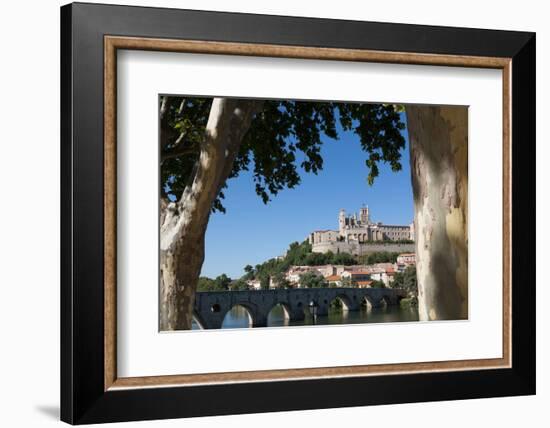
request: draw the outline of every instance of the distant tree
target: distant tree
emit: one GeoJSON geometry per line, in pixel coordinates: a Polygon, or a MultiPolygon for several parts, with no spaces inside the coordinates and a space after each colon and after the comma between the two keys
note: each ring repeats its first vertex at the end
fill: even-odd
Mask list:
{"type": "Polygon", "coordinates": [[[301,243],[295,242],[290,244],[289,248],[284,259],[283,264],[286,269],[292,265],[305,265],[307,257],[312,252],[311,245],[308,241],[304,241],[301,243]]]}
{"type": "Polygon", "coordinates": [[[397,258],[400,253],[394,252],[380,251],[382,252],[373,252],[359,257],[360,264],[390,263],[396,263],[397,258]]]}
{"type": "Polygon", "coordinates": [[[274,275],[273,279],[273,283],[274,282],[277,288],[282,289],[290,288],[290,283],[282,272],[278,272],[274,275]]]}
{"type": "Polygon", "coordinates": [[[198,281],[198,291],[226,291],[230,289],[231,279],[225,273],[213,279],[206,277],[200,277],[198,281]]]}
{"type": "Polygon", "coordinates": [[[379,280],[374,280],[371,284],[371,288],[386,288],[386,286],[384,282],[379,280]]]}
{"type": "Polygon", "coordinates": [[[417,296],[418,292],[416,266],[408,266],[404,272],[397,272],[394,276],[394,280],[392,283],[392,288],[402,288],[406,290],[409,294],[413,296],[417,296]]]}
{"type": "Polygon", "coordinates": [[[325,264],[329,264],[333,263],[333,259],[335,255],[332,251],[331,252],[330,250],[325,253],[324,253],[326,260],[325,259],[325,264]]]}
{"type": "Polygon", "coordinates": [[[311,289],[312,288],[326,288],[328,287],[328,283],[323,277],[319,276],[317,281],[313,281],[311,289]]]}
{"type": "Polygon", "coordinates": [[[229,290],[229,287],[232,280],[226,274],[222,274],[220,275],[214,279],[214,284],[215,282],[216,289],[221,291],[224,290],[229,290]]]}
{"type": "Polygon", "coordinates": [[[254,279],[255,272],[253,267],[249,264],[245,266],[244,269],[245,274],[242,279],[245,280],[245,281],[254,279]]]}
{"type": "MultiPolygon", "coordinates": [[[[292,288],[292,284],[282,280],[290,267],[294,265],[306,265],[307,258],[311,253],[311,245],[306,241],[301,243],[295,242],[291,243],[284,257],[280,258],[273,258],[255,266],[250,273],[246,273],[241,279],[248,280],[253,279],[249,276],[253,275],[253,278],[261,280],[263,277],[265,286],[265,277],[269,277],[273,278],[273,282],[277,284],[277,277],[285,288],[292,288]]],[[[250,271],[250,267],[244,271],[250,271]]],[[[321,257],[325,257],[322,253],[321,257]]]]}
{"type": "Polygon", "coordinates": [[[249,290],[249,286],[248,284],[245,280],[241,279],[237,279],[239,280],[232,281],[230,284],[230,289],[233,291],[249,290]]]}
{"type": "Polygon", "coordinates": [[[320,275],[316,274],[313,272],[306,272],[300,276],[299,282],[302,287],[307,288],[320,288],[327,287],[327,284],[324,278],[320,275]]]}
{"type": "Polygon", "coordinates": [[[352,282],[350,277],[344,277],[342,280],[342,287],[348,287],[348,288],[353,286],[352,282]]]}
{"type": "Polygon", "coordinates": [[[216,291],[216,283],[212,279],[205,277],[200,277],[198,281],[198,285],[197,289],[202,292],[209,291],[216,291]]]}
{"type": "Polygon", "coordinates": [[[358,263],[358,259],[354,256],[346,252],[340,252],[342,253],[335,254],[332,258],[332,264],[341,265],[347,265],[345,266],[353,265],[358,263]]]}
{"type": "Polygon", "coordinates": [[[312,252],[307,255],[305,260],[305,264],[309,266],[318,266],[322,265],[327,264],[327,260],[330,260],[329,256],[326,255],[328,254],[320,253],[314,253],[312,252]]]}
{"type": "Polygon", "coordinates": [[[266,274],[261,274],[259,280],[260,278],[260,288],[264,290],[269,290],[270,286],[270,276],[266,274]]]}

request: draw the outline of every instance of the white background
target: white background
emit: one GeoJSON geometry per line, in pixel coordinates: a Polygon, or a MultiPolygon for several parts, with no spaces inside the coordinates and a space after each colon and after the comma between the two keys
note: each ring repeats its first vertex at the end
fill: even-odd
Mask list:
{"type": "MultiPolygon", "coordinates": [[[[29,1],[4,3],[0,15],[2,42],[0,151],[0,202],[0,263],[2,351],[0,355],[0,402],[2,426],[39,427],[58,424],[59,364],[59,53],[59,1],[29,1]]],[[[550,295],[542,268],[549,254],[550,231],[540,226],[550,205],[543,183],[550,183],[550,170],[546,165],[550,152],[548,129],[543,126],[548,115],[549,75],[550,30],[547,25],[548,13],[541,1],[464,1],[446,4],[436,1],[357,2],[352,0],[299,2],[292,0],[264,2],[198,0],[194,1],[126,1],[136,4],[333,18],[537,31],[537,123],[538,158],[537,165],[538,279],[537,302],[538,396],[324,410],[138,423],[140,426],[235,427],[271,427],[309,425],[327,427],[343,424],[425,427],[460,427],[488,425],[503,427],[547,425],[546,407],[550,400],[550,370],[548,366],[550,317],[545,307],[550,295]]]]}
{"type": "Polygon", "coordinates": [[[502,254],[502,72],[498,70],[387,64],[353,63],[154,52],[123,51],[119,53],[117,70],[118,172],[117,268],[118,272],[118,375],[124,377],[296,368],[493,358],[502,357],[502,269],[501,258],[486,264],[485,254],[502,254]],[[322,99],[456,105],[469,105],[469,267],[469,321],[459,321],[295,328],[276,328],[248,330],[158,333],[158,128],[158,93],[200,94],[220,94],[240,97],[322,99]],[[493,157],[498,160],[488,169],[487,160],[493,157]],[[218,350],[231,349],[221,359],[218,350]],[[326,86],[327,81],[339,83],[326,86]]]}

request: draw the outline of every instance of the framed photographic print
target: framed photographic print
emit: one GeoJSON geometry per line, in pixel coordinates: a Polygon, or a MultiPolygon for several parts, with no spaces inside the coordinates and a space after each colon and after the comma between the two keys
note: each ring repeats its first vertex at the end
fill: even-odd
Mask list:
{"type": "Polygon", "coordinates": [[[62,189],[61,420],[76,424],[534,394],[535,390],[535,87],[535,35],[531,33],[73,3],[61,8],[61,185],[62,189]]]}

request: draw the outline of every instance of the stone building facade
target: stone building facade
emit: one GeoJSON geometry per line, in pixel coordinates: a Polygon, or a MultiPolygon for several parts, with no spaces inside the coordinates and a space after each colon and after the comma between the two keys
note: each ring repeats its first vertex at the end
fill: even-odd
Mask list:
{"type": "Polygon", "coordinates": [[[360,209],[359,216],[355,213],[349,216],[346,213],[344,209],[340,210],[338,218],[338,230],[320,230],[310,233],[307,238],[314,252],[324,252],[331,251],[335,253],[342,252],[347,252],[358,255],[368,253],[370,248],[365,248],[365,245],[378,244],[383,244],[383,246],[375,251],[394,251],[399,252],[410,251],[414,251],[412,244],[403,244],[402,241],[414,241],[414,223],[407,225],[390,225],[371,221],[368,205],[360,209]],[[396,248],[383,248],[388,244],[392,244],[394,241],[397,246],[396,248]]]}
{"type": "Polygon", "coordinates": [[[397,262],[398,264],[409,265],[415,265],[416,263],[416,254],[414,253],[403,253],[405,254],[400,254],[397,258],[397,262]]]}

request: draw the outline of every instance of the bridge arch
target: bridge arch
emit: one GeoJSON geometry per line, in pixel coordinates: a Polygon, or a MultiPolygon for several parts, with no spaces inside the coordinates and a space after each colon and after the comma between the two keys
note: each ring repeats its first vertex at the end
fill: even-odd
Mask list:
{"type": "Polygon", "coordinates": [[[393,304],[392,300],[388,295],[384,294],[382,297],[382,302],[387,306],[389,306],[393,304]]]}
{"type": "Polygon", "coordinates": [[[401,301],[404,297],[404,295],[400,293],[396,293],[391,295],[385,294],[383,298],[387,306],[391,306],[395,305],[399,306],[401,301]]]}
{"type": "Polygon", "coordinates": [[[367,308],[379,308],[383,306],[384,306],[385,302],[382,296],[376,296],[368,294],[366,294],[363,298],[361,303],[367,306],[367,308]]]}
{"type": "Polygon", "coordinates": [[[334,302],[338,302],[341,306],[343,310],[347,311],[353,308],[354,304],[353,303],[353,298],[343,293],[338,293],[340,294],[335,295],[329,303],[332,307],[334,302]]]}
{"type": "Polygon", "coordinates": [[[221,328],[249,328],[255,325],[256,312],[255,307],[249,304],[241,302],[236,302],[238,303],[233,304],[227,309],[223,315],[221,324],[221,328]],[[243,318],[248,320],[247,325],[246,325],[236,320],[241,317],[232,316],[234,315],[239,315],[239,311],[241,316],[243,312],[248,316],[245,318],[243,318]]]}
{"type": "Polygon", "coordinates": [[[197,311],[195,310],[193,313],[192,325],[192,329],[202,330],[207,328],[206,324],[197,311]],[[193,327],[197,326],[196,327],[196,328],[193,327]]]}
{"type": "Polygon", "coordinates": [[[288,326],[290,321],[293,317],[292,316],[292,310],[290,305],[286,301],[282,301],[273,305],[268,311],[266,316],[267,320],[267,326],[271,327],[272,326],[288,326]]]}
{"type": "Polygon", "coordinates": [[[289,303],[285,301],[279,301],[271,307],[268,313],[270,313],[275,309],[278,307],[282,308],[283,311],[285,316],[289,316],[291,311],[291,307],[289,303]]]}

